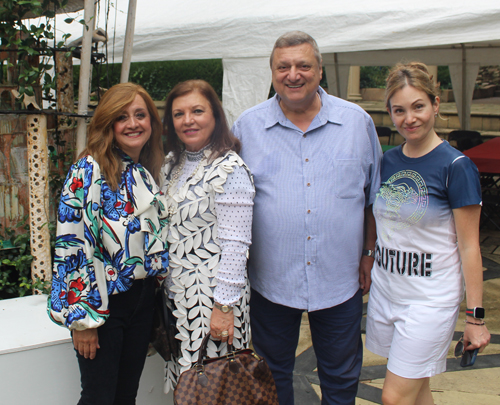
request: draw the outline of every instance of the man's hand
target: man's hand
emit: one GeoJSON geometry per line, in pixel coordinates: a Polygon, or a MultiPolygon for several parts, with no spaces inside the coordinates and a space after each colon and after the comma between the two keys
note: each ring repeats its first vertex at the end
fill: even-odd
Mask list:
{"type": "Polygon", "coordinates": [[[81,331],[75,330],[72,331],[72,337],[74,346],[81,356],[85,357],[84,358],[93,360],[95,358],[97,349],[100,348],[98,340],[98,332],[96,328],[86,329],[81,331]]]}
{"type": "MultiPolygon", "coordinates": [[[[374,251],[377,237],[376,232],[376,224],[372,209],[372,204],[369,207],[365,208],[364,229],[364,249],[374,251]]],[[[371,285],[371,272],[374,261],[373,257],[362,255],[360,260],[359,271],[359,279],[360,287],[363,291],[363,295],[365,295],[369,292],[371,285]]]]}
{"type": "Polygon", "coordinates": [[[360,262],[359,271],[359,279],[360,287],[363,291],[363,295],[365,295],[369,292],[371,285],[371,272],[374,262],[374,258],[362,255],[360,262]]]}

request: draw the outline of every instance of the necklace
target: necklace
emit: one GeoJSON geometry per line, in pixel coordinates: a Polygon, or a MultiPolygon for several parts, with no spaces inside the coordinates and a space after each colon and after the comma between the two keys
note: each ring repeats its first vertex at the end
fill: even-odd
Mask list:
{"type": "Polygon", "coordinates": [[[206,156],[206,151],[210,151],[211,144],[209,144],[204,147],[198,151],[194,152],[187,151],[185,148],[181,154],[180,159],[175,171],[173,172],[170,180],[168,184],[168,195],[173,196],[177,190],[177,183],[181,174],[182,174],[186,161],[186,159],[191,162],[199,161],[199,163],[191,174],[187,177],[186,182],[195,175],[199,168],[202,162],[206,156]]]}
{"type": "Polygon", "coordinates": [[[186,155],[188,161],[200,161],[204,156],[204,151],[211,145],[207,145],[207,146],[196,152],[192,152],[185,150],[184,152],[186,155]]]}

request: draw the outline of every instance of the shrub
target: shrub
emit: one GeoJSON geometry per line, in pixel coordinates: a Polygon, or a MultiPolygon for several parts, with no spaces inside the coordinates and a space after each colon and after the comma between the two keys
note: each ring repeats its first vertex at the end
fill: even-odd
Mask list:
{"type": "Polygon", "coordinates": [[[30,248],[30,238],[29,227],[27,221],[28,215],[21,222],[16,225],[16,229],[23,229],[24,233],[18,234],[16,237],[14,231],[10,229],[5,229],[0,238],[0,299],[14,298],[32,294],[34,288],[47,294],[50,288],[50,282],[44,282],[38,279],[34,282],[31,277],[31,263],[33,259],[30,248]],[[7,242],[14,247],[6,249],[7,242]]]}
{"type": "MultiPolygon", "coordinates": [[[[212,59],[208,60],[190,60],[155,62],[139,62],[131,63],[129,81],[142,85],[148,92],[154,100],[165,100],[168,93],[177,83],[191,79],[201,79],[205,80],[211,84],[220,98],[222,98],[222,91],[223,73],[222,60],[218,59],[212,59]]],[[[121,64],[104,64],[98,67],[94,66],[92,78],[92,91],[96,90],[98,83],[100,87],[108,88],[120,82],[121,64]]],[[[75,95],[78,95],[79,70],[80,66],[74,66],[74,81],[75,95]]]]}

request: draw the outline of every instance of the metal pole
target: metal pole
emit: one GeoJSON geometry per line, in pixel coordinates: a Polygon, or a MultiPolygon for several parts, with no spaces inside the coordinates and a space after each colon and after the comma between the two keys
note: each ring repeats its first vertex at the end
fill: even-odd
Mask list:
{"type": "Polygon", "coordinates": [[[462,95],[461,93],[462,101],[461,109],[462,119],[460,123],[462,131],[469,129],[467,124],[469,120],[466,116],[467,112],[466,104],[467,96],[467,70],[466,49],[464,44],[462,42],[461,46],[462,50],[462,95]]]}
{"type": "Polygon", "coordinates": [[[335,72],[336,90],[337,92],[336,96],[340,98],[341,96],[340,85],[339,70],[339,66],[337,57],[337,53],[335,53],[333,54],[334,58],[335,72]]]}
{"type": "MultiPolygon", "coordinates": [[[[92,37],[94,31],[95,19],[95,11],[94,0],[85,0],[84,17],[86,25],[83,30],[81,60],[79,81],[78,114],[83,115],[87,114],[88,110],[89,98],[91,63],[92,37]]],[[[78,118],[76,147],[78,156],[82,152],[86,144],[86,136],[87,124],[85,118],[78,118]]]]}
{"type": "MultiPolygon", "coordinates": [[[[30,220],[31,252],[33,256],[33,260],[31,265],[32,271],[32,279],[35,283],[39,278],[42,282],[51,280],[51,268],[50,237],[48,225],[49,221],[49,186],[48,175],[49,171],[47,137],[47,125],[46,116],[41,114],[29,115],[27,119],[29,176],[30,204],[30,220]]],[[[34,291],[40,294],[40,291],[36,290],[34,291]]]]}
{"type": "Polygon", "coordinates": [[[129,81],[130,66],[132,54],[133,42],[135,26],[135,21],[137,0],[129,0],[129,5],[127,18],[127,22],[123,55],[121,72],[120,83],[125,83],[129,81]]]}

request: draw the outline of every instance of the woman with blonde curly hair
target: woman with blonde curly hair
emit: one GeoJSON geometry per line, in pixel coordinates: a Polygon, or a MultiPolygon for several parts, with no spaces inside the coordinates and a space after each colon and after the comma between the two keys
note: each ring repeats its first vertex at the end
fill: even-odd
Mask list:
{"type": "Polygon", "coordinates": [[[129,83],[115,85],[106,92],[96,110],[89,129],[87,147],[70,169],[63,188],[59,207],[52,290],[48,305],[49,315],[54,322],[70,329],[80,368],[82,389],[79,405],[134,404],[147,351],[153,315],[154,279],[165,272],[168,265],[166,201],[156,184],[164,157],[161,139],[162,127],[158,113],[152,99],[141,86],[129,83]]]}

